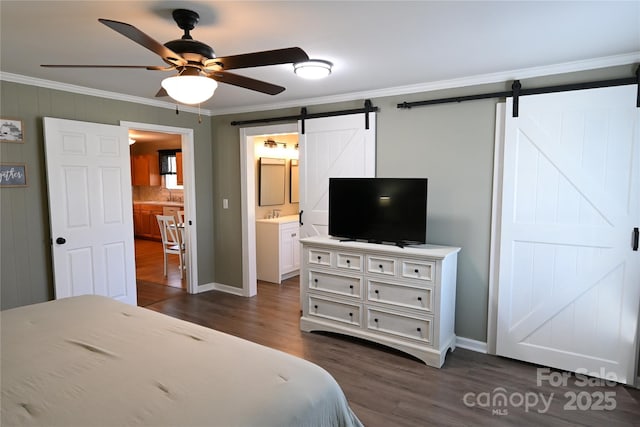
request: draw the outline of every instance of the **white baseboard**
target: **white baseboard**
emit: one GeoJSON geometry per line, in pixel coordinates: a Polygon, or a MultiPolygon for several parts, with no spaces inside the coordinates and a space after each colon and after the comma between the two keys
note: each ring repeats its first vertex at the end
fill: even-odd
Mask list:
{"type": "Polygon", "coordinates": [[[200,293],[216,289],[216,284],[214,283],[208,283],[206,284],[202,284],[197,286],[197,288],[196,293],[200,293]]]}
{"type": "Polygon", "coordinates": [[[198,293],[213,290],[215,290],[240,296],[245,296],[243,288],[240,288],[213,282],[213,283],[204,284],[198,286],[198,293]]]}
{"type": "Polygon", "coordinates": [[[466,338],[457,336],[456,341],[456,347],[464,348],[465,349],[478,352],[480,353],[487,354],[487,343],[466,338]]]}

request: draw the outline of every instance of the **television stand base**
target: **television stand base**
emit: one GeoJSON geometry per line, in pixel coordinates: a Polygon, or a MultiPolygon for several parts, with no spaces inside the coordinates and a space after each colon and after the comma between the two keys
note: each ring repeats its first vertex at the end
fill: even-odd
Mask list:
{"type": "Polygon", "coordinates": [[[418,248],[409,245],[403,249],[390,245],[371,244],[360,241],[340,243],[334,239],[318,236],[300,239],[302,245],[300,279],[300,300],[303,313],[300,323],[300,330],[333,332],[383,344],[417,357],[430,366],[441,367],[449,350],[455,349],[455,309],[457,258],[460,248],[429,245],[418,248]]]}

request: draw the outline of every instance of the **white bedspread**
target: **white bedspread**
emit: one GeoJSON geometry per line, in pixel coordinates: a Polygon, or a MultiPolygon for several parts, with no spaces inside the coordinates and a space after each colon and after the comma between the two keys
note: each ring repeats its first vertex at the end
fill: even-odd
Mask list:
{"type": "Polygon", "coordinates": [[[342,391],[330,374],[318,366],[302,359],[223,333],[148,310],[123,304],[104,297],[81,296],[8,310],[1,313],[1,358],[2,410],[0,422],[3,427],[36,425],[73,427],[96,426],[254,426],[258,427],[362,426],[349,407],[342,391]]]}

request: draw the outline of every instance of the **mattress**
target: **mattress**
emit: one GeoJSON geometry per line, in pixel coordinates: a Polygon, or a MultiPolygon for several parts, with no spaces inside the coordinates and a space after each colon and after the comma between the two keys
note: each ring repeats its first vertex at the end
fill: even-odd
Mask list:
{"type": "Polygon", "coordinates": [[[321,367],[291,355],[220,332],[145,309],[124,304],[105,297],[79,296],[8,310],[1,313],[1,374],[2,396],[0,425],[5,426],[191,426],[296,426],[361,426],[335,379],[321,367]]]}

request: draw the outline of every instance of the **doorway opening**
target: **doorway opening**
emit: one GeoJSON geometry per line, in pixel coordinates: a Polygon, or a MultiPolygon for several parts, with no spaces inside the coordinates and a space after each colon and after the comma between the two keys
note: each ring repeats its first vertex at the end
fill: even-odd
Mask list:
{"type": "MultiPolygon", "coordinates": [[[[248,297],[256,295],[258,278],[257,257],[257,235],[256,228],[257,220],[269,220],[276,222],[275,216],[285,219],[290,216],[293,221],[293,216],[299,212],[298,200],[291,191],[291,169],[296,170],[297,165],[293,165],[290,158],[285,161],[285,173],[282,203],[270,202],[260,206],[258,189],[260,178],[258,166],[260,157],[271,158],[277,158],[275,151],[285,149],[283,145],[287,144],[286,150],[296,150],[289,145],[296,145],[298,137],[298,128],[297,123],[245,128],[240,129],[241,175],[242,203],[242,237],[243,259],[243,295],[248,297]],[[270,140],[274,141],[276,146],[258,150],[258,146],[273,145],[265,142],[270,140]],[[289,178],[287,186],[287,175],[289,178]]],[[[299,249],[297,242],[298,232],[292,243],[291,257],[295,255],[299,249]]],[[[298,187],[294,182],[293,187],[298,187]]]]}
{"type": "Polygon", "coordinates": [[[186,291],[185,271],[180,269],[179,254],[164,254],[161,229],[156,215],[172,215],[176,223],[180,222],[178,212],[184,211],[184,194],[181,147],[182,143],[180,135],[146,131],[129,130],[129,146],[131,159],[134,237],[138,305],[145,306],[186,291]]]}
{"type": "MultiPolygon", "coordinates": [[[[147,186],[145,181],[139,188],[133,187],[133,201],[148,203],[138,203],[138,210],[134,202],[134,229],[138,220],[138,233],[150,233],[143,239],[135,238],[136,248],[136,269],[142,277],[138,278],[143,282],[161,284],[163,293],[168,295],[177,292],[198,293],[197,280],[198,275],[197,264],[197,235],[196,230],[194,156],[193,130],[145,123],[121,122],[120,125],[129,129],[130,139],[135,141],[131,147],[131,153],[137,153],[132,159],[132,168],[137,155],[147,155],[152,167],[157,168],[157,174],[147,186]],[[159,241],[160,233],[155,214],[176,215],[178,211],[184,211],[184,231],[182,235],[184,239],[185,253],[184,261],[185,267],[183,280],[178,267],[178,258],[172,254],[168,256],[167,276],[164,277],[162,245],[159,241]],[[175,163],[181,166],[182,189],[179,182],[160,177],[160,163],[158,151],[165,152],[180,153],[175,163]]],[[[149,298],[159,298],[152,293],[149,298]]],[[[150,174],[146,170],[147,180],[150,174]]]]}

